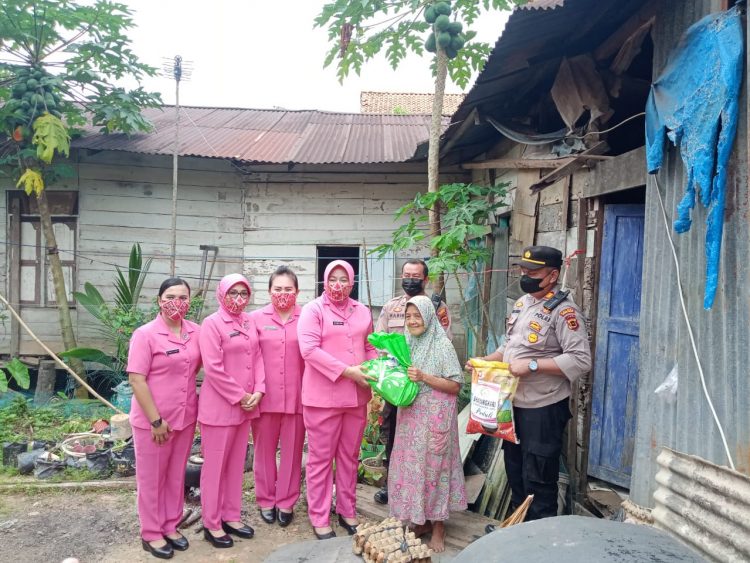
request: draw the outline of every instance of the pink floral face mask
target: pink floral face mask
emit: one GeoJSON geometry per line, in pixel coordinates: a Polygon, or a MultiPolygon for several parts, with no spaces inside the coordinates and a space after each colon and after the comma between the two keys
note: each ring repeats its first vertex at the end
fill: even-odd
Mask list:
{"type": "Polygon", "coordinates": [[[177,321],[183,319],[187,314],[189,307],[189,300],[174,299],[170,300],[165,300],[161,302],[160,309],[163,315],[167,318],[173,321],[177,321]]]}
{"type": "Polygon", "coordinates": [[[353,287],[349,284],[343,284],[339,282],[330,283],[326,286],[325,291],[331,301],[339,303],[347,299],[351,293],[353,287]]]}
{"type": "Polygon", "coordinates": [[[240,295],[233,297],[227,294],[224,301],[228,312],[235,315],[241,313],[245,308],[249,302],[249,296],[247,297],[240,295]]]}
{"type": "Polygon", "coordinates": [[[287,311],[294,307],[296,303],[297,295],[294,293],[279,293],[273,292],[269,294],[274,308],[280,311],[287,311]]]}

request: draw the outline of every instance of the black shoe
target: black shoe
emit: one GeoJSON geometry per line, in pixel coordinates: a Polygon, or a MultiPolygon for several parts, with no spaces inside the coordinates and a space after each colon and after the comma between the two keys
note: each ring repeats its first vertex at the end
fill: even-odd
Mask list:
{"type": "Polygon", "coordinates": [[[164,559],[169,559],[173,557],[174,553],[173,548],[168,541],[165,546],[159,547],[154,547],[150,545],[151,544],[142,538],[142,546],[144,550],[150,552],[154,557],[164,559]]]}
{"type": "Polygon", "coordinates": [[[333,530],[327,533],[321,534],[319,534],[313,527],[313,531],[315,535],[318,540],[323,540],[330,539],[336,537],[336,533],[333,530]]]}
{"type": "Polygon", "coordinates": [[[188,549],[189,545],[187,538],[180,534],[180,537],[176,539],[169,538],[168,536],[164,536],[166,541],[176,550],[180,551],[184,551],[188,549]]]}
{"type": "Polygon", "coordinates": [[[232,538],[225,534],[224,536],[216,537],[211,534],[209,530],[204,528],[204,538],[216,548],[232,548],[234,543],[232,538]]]}
{"type": "Polygon", "coordinates": [[[222,521],[222,528],[226,533],[235,535],[241,538],[246,539],[251,539],[254,535],[254,529],[248,525],[244,525],[239,528],[234,528],[230,526],[226,523],[222,521]]]}
{"type": "Polygon", "coordinates": [[[356,525],[352,525],[346,522],[343,517],[339,514],[338,517],[338,521],[339,525],[345,529],[349,535],[353,535],[356,534],[357,530],[357,526],[356,525]]]}
{"type": "Polygon", "coordinates": [[[261,509],[259,510],[262,520],[268,524],[272,524],[276,521],[277,511],[275,507],[271,509],[261,509]]]}
{"type": "Polygon", "coordinates": [[[279,510],[278,513],[278,522],[280,527],[287,527],[292,521],[294,516],[294,512],[286,512],[279,510]]]}
{"type": "Polygon", "coordinates": [[[485,528],[485,534],[489,534],[495,531],[496,529],[496,525],[491,524],[487,524],[485,528]]]}
{"type": "Polygon", "coordinates": [[[388,504],[388,491],[387,487],[383,487],[375,493],[373,498],[376,503],[384,505],[388,504]]]}

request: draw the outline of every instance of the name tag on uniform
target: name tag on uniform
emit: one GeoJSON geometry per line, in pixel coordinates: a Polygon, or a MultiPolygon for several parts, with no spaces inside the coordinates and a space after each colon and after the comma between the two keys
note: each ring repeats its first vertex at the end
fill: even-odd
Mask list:
{"type": "Polygon", "coordinates": [[[278,327],[276,326],[264,326],[264,330],[278,330],[278,327]]]}
{"type": "Polygon", "coordinates": [[[228,336],[231,338],[239,335],[241,333],[237,330],[230,332],[228,336]]]}
{"type": "Polygon", "coordinates": [[[180,352],[180,350],[178,349],[171,349],[173,350],[169,350],[165,351],[165,354],[169,356],[180,352]]]}
{"type": "Polygon", "coordinates": [[[342,321],[333,321],[333,325],[336,326],[343,326],[345,323],[342,321]]]}

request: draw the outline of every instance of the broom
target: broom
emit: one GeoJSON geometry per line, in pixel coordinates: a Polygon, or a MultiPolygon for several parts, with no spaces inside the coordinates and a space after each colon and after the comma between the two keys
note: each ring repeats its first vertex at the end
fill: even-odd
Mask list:
{"type": "Polygon", "coordinates": [[[517,509],[507,518],[500,524],[499,528],[504,528],[520,523],[524,521],[527,513],[530,506],[533,501],[534,495],[529,495],[517,509]]]}

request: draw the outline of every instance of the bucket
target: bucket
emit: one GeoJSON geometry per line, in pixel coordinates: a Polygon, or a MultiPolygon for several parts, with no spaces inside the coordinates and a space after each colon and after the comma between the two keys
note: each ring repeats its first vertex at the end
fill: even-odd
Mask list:
{"type": "Polygon", "coordinates": [[[129,414],[118,414],[120,413],[112,415],[110,419],[110,434],[111,440],[128,440],[132,435],[132,428],[129,421],[129,414]]]}

